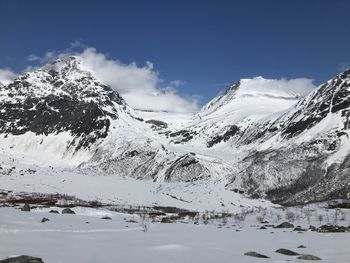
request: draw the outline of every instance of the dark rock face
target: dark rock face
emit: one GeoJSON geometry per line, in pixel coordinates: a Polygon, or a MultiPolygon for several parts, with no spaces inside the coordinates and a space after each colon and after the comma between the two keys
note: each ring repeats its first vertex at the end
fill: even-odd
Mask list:
{"type": "Polygon", "coordinates": [[[30,131],[38,135],[56,134],[66,131],[71,133],[77,140],[71,143],[78,149],[81,147],[87,147],[100,138],[106,138],[110,124],[110,119],[116,119],[118,115],[113,105],[115,103],[121,106],[125,106],[125,103],[121,97],[107,86],[99,82],[88,72],[81,69],[80,62],[77,58],[71,57],[64,60],[59,60],[46,68],[20,76],[12,83],[6,86],[0,87],[1,98],[0,103],[0,133],[5,134],[20,135],[30,131]]]}
{"type": "Polygon", "coordinates": [[[193,139],[194,136],[198,134],[197,133],[196,131],[185,130],[182,130],[168,134],[170,138],[174,138],[174,143],[176,144],[185,143],[193,139]]]}
{"type": "MultiPolygon", "coordinates": [[[[266,193],[268,198],[278,202],[284,202],[287,198],[291,197],[296,193],[306,189],[321,179],[321,175],[325,173],[321,165],[326,158],[325,153],[319,150],[318,145],[310,145],[306,144],[303,146],[299,146],[292,148],[284,148],[255,152],[248,156],[243,161],[244,165],[240,176],[242,181],[241,188],[246,190],[245,192],[251,196],[256,197],[265,197],[266,193]]],[[[232,184],[236,178],[234,176],[232,184]]]]}
{"type": "Polygon", "coordinates": [[[209,147],[209,148],[216,144],[217,144],[223,141],[224,142],[228,141],[230,138],[236,135],[239,135],[240,130],[238,126],[234,125],[232,125],[226,132],[220,135],[217,135],[211,138],[207,143],[207,147],[209,147]]]}
{"type": "Polygon", "coordinates": [[[151,124],[152,129],[157,130],[165,129],[168,128],[168,124],[164,122],[159,120],[155,120],[151,119],[152,120],[147,120],[146,123],[151,124]]]}
{"type": "Polygon", "coordinates": [[[349,80],[350,76],[350,70],[347,70],[333,79],[323,85],[317,90],[296,105],[297,110],[293,114],[282,127],[282,134],[288,137],[293,137],[314,126],[326,117],[328,114],[333,113],[341,112],[341,114],[344,118],[343,129],[349,129],[350,99],[350,84],[349,80]]]}
{"type": "Polygon", "coordinates": [[[350,154],[339,164],[333,164],[326,170],[322,170],[322,159],[313,163],[313,167],[309,167],[303,172],[299,178],[289,185],[278,187],[276,189],[268,191],[267,194],[268,198],[278,203],[287,205],[302,204],[318,201],[322,201],[336,199],[347,199],[350,192],[350,180],[349,176],[350,169],[348,165],[350,161],[350,154]]]}
{"type": "Polygon", "coordinates": [[[14,257],[2,260],[0,260],[0,263],[44,263],[41,258],[33,257],[24,255],[22,256],[14,257]]]}
{"type": "Polygon", "coordinates": [[[187,182],[194,181],[207,178],[210,176],[209,172],[199,161],[193,154],[186,154],[173,162],[170,167],[166,170],[165,175],[165,181],[170,182],[187,182]]]}
{"type": "MultiPolygon", "coordinates": [[[[133,146],[129,143],[121,147],[126,150],[121,153],[113,158],[110,157],[110,151],[106,151],[100,150],[92,157],[90,161],[96,163],[97,165],[96,169],[100,170],[107,174],[112,174],[127,175],[133,178],[138,179],[143,179],[156,180],[159,172],[163,168],[165,164],[157,159],[157,155],[161,153],[155,151],[149,144],[133,146]]],[[[85,168],[84,164],[79,167],[83,169],[85,168]]]]}
{"type": "MultiPolygon", "coordinates": [[[[350,191],[350,178],[348,175],[350,171],[350,155],[346,156],[342,161],[331,165],[326,168],[325,163],[328,158],[338,150],[341,142],[336,132],[325,135],[328,137],[320,138],[298,144],[293,144],[275,149],[253,152],[245,158],[240,174],[233,178],[232,182],[233,186],[237,176],[241,177],[242,184],[238,188],[245,189],[247,194],[253,197],[260,197],[267,198],[274,202],[285,205],[303,204],[312,202],[348,198],[350,191]]],[[[236,184],[233,188],[237,188],[236,184]]]]}

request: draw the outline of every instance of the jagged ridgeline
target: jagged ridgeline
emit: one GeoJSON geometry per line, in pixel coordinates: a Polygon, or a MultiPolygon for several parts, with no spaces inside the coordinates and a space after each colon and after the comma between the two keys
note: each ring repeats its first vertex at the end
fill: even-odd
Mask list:
{"type": "Polygon", "coordinates": [[[178,125],[172,124],[166,112],[160,112],[148,119],[140,112],[132,110],[119,94],[101,81],[84,63],[80,57],[66,57],[35,71],[22,74],[9,85],[0,85],[0,130],[1,150],[12,157],[19,153],[35,158],[45,155],[59,159],[79,170],[88,169],[118,176],[128,176],[138,179],[170,183],[186,183],[206,185],[209,190],[221,183],[227,190],[253,197],[267,198],[281,204],[295,204],[350,197],[350,141],[349,137],[350,91],[350,70],[345,71],[327,82],[303,98],[299,95],[283,90],[269,89],[270,81],[262,78],[244,79],[229,87],[226,92],[215,98],[184,123],[179,116],[178,125]],[[82,153],[86,154],[81,158],[72,159],[82,153]],[[69,150],[73,157],[64,153],[69,150]]]}
{"type": "Polygon", "coordinates": [[[7,135],[20,135],[30,132],[39,135],[58,134],[62,132],[68,132],[73,135],[75,139],[71,144],[77,151],[82,147],[87,147],[101,138],[106,138],[111,123],[110,119],[115,119],[119,117],[115,105],[116,104],[125,108],[126,104],[116,91],[98,81],[90,72],[82,69],[81,62],[77,57],[68,57],[55,61],[54,63],[34,72],[29,72],[20,76],[7,86],[0,86],[0,119],[1,123],[0,128],[0,132],[7,135]]]}

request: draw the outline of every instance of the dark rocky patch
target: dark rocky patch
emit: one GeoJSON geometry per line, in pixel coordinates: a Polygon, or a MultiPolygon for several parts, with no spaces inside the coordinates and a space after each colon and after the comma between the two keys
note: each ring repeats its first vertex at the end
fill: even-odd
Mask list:
{"type": "Polygon", "coordinates": [[[332,209],[340,208],[345,209],[350,209],[350,202],[346,201],[344,202],[332,204],[329,205],[329,208],[332,209]]]}
{"type": "Polygon", "coordinates": [[[0,260],[0,263],[44,263],[41,258],[28,256],[24,255],[21,256],[9,258],[2,260],[0,260]]]}
{"type": "Polygon", "coordinates": [[[288,222],[284,222],[280,224],[276,226],[274,227],[276,228],[294,228],[294,225],[288,222]]]}
{"type": "Polygon", "coordinates": [[[209,148],[223,141],[225,142],[229,140],[229,139],[237,134],[240,130],[238,126],[234,125],[232,125],[224,134],[218,135],[215,136],[210,139],[207,143],[207,147],[209,147],[209,148]]]}
{"type": "Polygon", "coordinates": [[[309,230],[314,231],[318,230],[317,229],[315,226],[311,225],[309,226],[309,230]]]}
{"type": "Polygon", "coordinates": [[[323,225],[316,229],[317,232],[328,233],[333,233],[350,232],[350,226],[346,226],[330,225],[323,225]]]}
{"type": "Polygon", "coordinates": [[[148,215],[151,217],[163,216],[167,216],[166,215],[164,212],[156,211],[154,212],[150,212],[148,215]]]}
{"type": "Polygon", "coordinates": [[[249,252],[244,253],[244,255],[258,258],[271,258],[267,256],[253,251],[251,251],[249,252]]]}
{"type": "Polygon", "coordinates": [[[282,248],[277,250],[274,252],[279,253],[285,255],[291,256],[295,256],[300,254],[298,253],[288,249],[287,249],[282,248]]]}
{"type": "Polygon", "coordinates": [[[174,132],[169,134],[169,137],[173,137],[177,139],[173,141],[175,145],[176,144],[185,143],[191,140],[194,136],[198,134],[196,131],[184,130],[179,130],[181,131],[174,132]]]}
{"type": "Polygon", "coordinates": [[[322,259],[316,256],[310,255],[302,255],[298,257],[297,258],[297,259],[306,260],[320,260],[322,259]]]}
{"type": "Polygon", "coordinates": [[[49,221],[51,220],[45,217],[43,217],[41,221],[41,223],[44,223],[49,221]]]}
{"type": "Polygon", "coordinates": [[[295,227],[293,231],[303,231],[301,232],[308,231],[300,226],[296,226],[298,227],[295,227]]]}
{"type": "Polygon", "coordinates": [[[30,205],[26,203],[26,205],[25,203],[21,209],[21,211],[24,211],[29,212],[31,209],[30,205]]]}
{"type": "Polygon", "coordinates": [[[75,213],[72,209],[68,208],[64,208],[62,211],[62,214],[75,214],[75,213]]]}
{"type": "Polygon", "coordinates": [[[180,157],[174,161],[171,165],[165,172],[165,181],[170,182],[174,181],[178,182],[182,181],[183,182],[189,182],[198,180],[206,178],[210,176],[207,168],[202,165],[196,157],[191,154],[187,154],[180,157]]]}
{"type": "Polygon", "coordinates": [[[173,220],[169,217],[164,217],[162,218],[160,223],[173,223],[173,220]]]}
{"type": "Polygon", "coordinates": [[[152,120],[148,120],[145,122],[151,124],[153,129],[164,129],[168,128],[168,124],[165,122],[159,120],[155,120],[151,119],[152,120]]]}

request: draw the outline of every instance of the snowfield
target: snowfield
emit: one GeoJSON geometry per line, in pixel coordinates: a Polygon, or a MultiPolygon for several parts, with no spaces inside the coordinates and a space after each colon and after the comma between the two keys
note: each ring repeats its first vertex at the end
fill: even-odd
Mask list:
{"type": "Polygon", "coordinates": [[[71,262],[80,263],[91,263],[102,262],[106,263],[125,262],[167,262],[178,263],[191,262],[196,263],[211,262],[240,262],[305,262],[293,256],[288,256],[273,252],[280,248],[286,248],[302,254],[311,254],[322,258],[321,262],[348,263],[350,258],[350,233],[321,233],[308,231],[300,233],[286,229],[275,229],[269,228],[264,230],[253,224],[254,218],[247,219],[240,227],[229,220],[225,225],[214,223],[206,225],[202,224],[184,223],[163,224],[147,222],[147,232],[143,226],[144,222],[139,216],[121,214],[108,211],[79,208],[73,209],[78,213],[74,215],[49,214],[46,209],[23,212],[13,208],[0,208],[0,258],[26,254],[41,257],[44,262],[53,263],[71,262]],[[270,259],[260,259],[242,255],[249,251],[256,251],[270,257],[270,259]],[[109,215],[113,220],[104,220],[100,218],[104,215],[109,215]],[[44,216],[51,220],[45,223],[40,222],[44,216]],[[131,219],[137,223],[129,223],[131,219]],[[307,248],[297,248],[301,245],[307,248]]]}
{"type": "Polygon", "coordinates": [[[225,189],[225,184],[222,180],[215,181],[209,180],[200,182],[178,183],[155,182],[148,180],[138,180],[128,177],[123,177],[115,175],[106,175],[97,171],[85,170],[63,167],[44,167],[27,163],[29,159],[24,159],[12,157],[0,155],[1,166],[0,173],[0,190],[29,193],[58,194],[66,194],[83,200],[90,201],[96,200],[106,204],[132,206],[170,206],[187,209],[193,211],[203,211],[208,210],[236,212],[240,210],[240,206],[251,207],[266,207],[277,206],[266,200],[260,199],[253,199],[247,198],[238,193],[225,189]]]}

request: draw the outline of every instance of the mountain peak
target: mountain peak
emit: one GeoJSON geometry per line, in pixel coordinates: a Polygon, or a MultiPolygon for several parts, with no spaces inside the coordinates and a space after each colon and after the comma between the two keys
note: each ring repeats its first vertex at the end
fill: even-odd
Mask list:
{"type": "Polygon", "coordinates": [[[83,69],[80,57],[71,56],[59,59],[35,71],[22,74],[7,86],[0,87],[0,106],[2,110],[2,118],[3,124],[0,128],[0,133],[16,135],[23,135],[28,132],[40,135],[58,134],[64,132],[69,133],[73,141],[70,145],[78,149],[82,147],[87,147],[99,139],[106,137],[112,120],[117,119],[120,113],[124,111],[128,113],[127,105],[117,92],[113,90],[96,79],[90,71],[83,69]]]}
{"type": "Polygon", "coordinates": [[[63,57],[58,59],[54,61],[50,64],[44,66],[37,71],[43,71],[53,76],[59,76],[63,78],[72,79],[77,79],[84,77],[88,77],[92,78],[93,76],[92,72],[84,68],[83,65],[81,58],[77,56],[66,56],[68,57],[63,57]]]}
{"type": "Polygon", "coordinates": [[[232,107],[236,109],[249,107],[250,108],[258,105],[263,106],[262,104],[266,103],[266,107],[270,107],[272,101],[277,101],[277,106],[273,112],[283,110],[295,103],[299,100],[301,96],[297,92],[293,91],[293,83],[290,83],[286,80],[282,80],[266,79],[260,76],[249,79],[241,79],[237,82],[229,87],[223,94],[216,97],[203,107],[201,111],[210,112],[217,111],[218,109],[227,108],[230,112],[232,107]]]}

